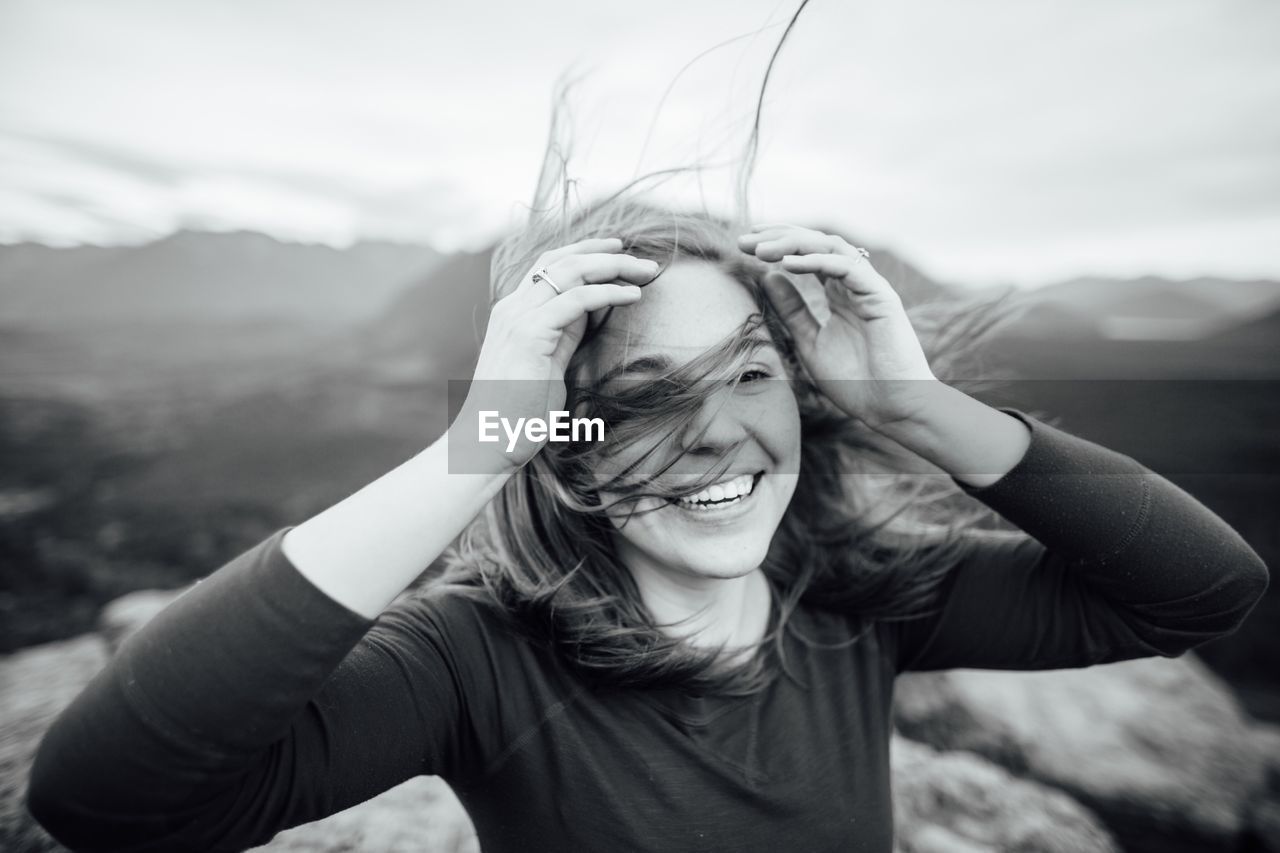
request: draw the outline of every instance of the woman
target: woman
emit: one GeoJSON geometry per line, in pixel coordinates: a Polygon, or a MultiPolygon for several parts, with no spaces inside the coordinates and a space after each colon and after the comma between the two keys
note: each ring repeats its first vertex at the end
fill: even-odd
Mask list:
{"type": "Polygon", "coordinates": [[[900,298],[862,252],[836,236],[784,224],[738,230],[707,216],[674,213],[614,198],[570,219],[571,241],[550,225],[513,237],[495,257],[494,305],[469,395],[447,434],[409,461],[313,519],[276,533],[192,588],[132,639],[49,730],[31,777],[29,808],[68,847],[98,850],[235,850],[265,842],[280,830],[345,809],[420,773],[444,776],[471,814],[483,850],[890,850],[893,834],[888,758],[893,677],[906,669],[1074,667],[1151,655],[1172,656],[1236,629],[1267,586],[1267,569],[1238,535],[1194,499],[1134,461],[1012,411],[996,410],[937,380],[900,298]],[[909,454],[1025,532],[979,532],[961,515],[945,526],[923,523],[928,494],[899,486],[938,477],[879,476],[909,454]],[[479,443],[479,412],[495,410],[511,421],[567,408],[600,416],[610,428],[606,441],[479,443]],[[443,580],[397,602],[397,596],[464,531],[443,580]],[[824,286],[804,299],[797,285],[812,272],[824,286]]]}

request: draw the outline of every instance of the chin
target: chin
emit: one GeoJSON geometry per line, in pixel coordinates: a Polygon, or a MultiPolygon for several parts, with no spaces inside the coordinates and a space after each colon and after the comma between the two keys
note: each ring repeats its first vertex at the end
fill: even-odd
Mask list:
{"type": "Polygon", "coordinates": [[[704,578],[731,579],[745,576],[756,570],[764,561],[767,554],[767,548],[752,549],[750,553],[743,554],[735,558],[729,558],[722,554],[707,554],[704,559],[697,559],[688,554],[682,562],[686,570],[690,573],[704,578]]]}

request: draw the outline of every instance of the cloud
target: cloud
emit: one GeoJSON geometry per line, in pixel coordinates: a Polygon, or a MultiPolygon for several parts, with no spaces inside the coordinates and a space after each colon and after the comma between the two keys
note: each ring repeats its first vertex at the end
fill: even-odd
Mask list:
{"type": "MultiPolygon", "coordinates": [[[[420,239],[448,248],[477,245],[518,219],[533,185],[546,132],[551,84],[573,62],[594,70],[579,92],[577,167],[586,194],[611,189],[637,170],[737,152],[765,62],[789,10],[770,0],[700,3],[655,0],[645,12],[568,2],[464,4],[277,2],[247,6],[68,0],[55,4],[14,2],[0,12],[0,176],[6,196],[0,239],[135,240],[188,224],[261,229],[274,235],[342,244],[361,237],[420,239]],[[658,99],[692,56],[727,41],[684,72],[654,122],[658,99]]],[[[1019,4],[934,0],[908,5],[878,2],[810,5],[779,60],[764,107],[764,136],[753,201],[770,218],[836,222],[876,243],[896,247],[944,279],[1038,283],[1059,275],[1132,269],[1280,276],[1280,258],[1264,234],[1279,212],[1280,60],[1268,35],[1280,29],[1280,6],[1248,0],[1219,5],[1187,0],[1019,4]]],[[[671,187],[681,199],[731,197],[731,176],[712,174],[671,187]]]]}

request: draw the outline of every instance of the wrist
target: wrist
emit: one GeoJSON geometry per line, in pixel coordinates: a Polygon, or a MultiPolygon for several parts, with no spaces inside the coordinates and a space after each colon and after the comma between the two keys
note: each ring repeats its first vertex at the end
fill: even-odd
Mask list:
{"type": "Polygon", "coordinates": [[[1010,471],[1025,455],[1031,440],[1031,430],[1019,418],[994,408],[939,381],[925,384],[920,390],[920,403],[910,415],[883,425],[877,431],[940,468],[961,483],[976,488],[992,485],[1010,471]]]}
{"type": "Polygon", "coordinates": [[[871,415],[860,415],[860,419],[876,432],[894,440],[917,433],[933,430],[946,420],[946,409],[954,404],[954,394],[962,394],[936,379],[892,380],[894,387],[893,401],[871,415]]]}
{"type": "Polygon", "coordinates": [[[520,469],[527,460],[514,453],[506,452],[505,438],[495,442],[481,440],[482,409],[475,407],[468,401],[463,406],[440,440],[445,452],[447,470],[450,475],[480,475],[504,481],[520,469]]]}
{"type": "Polygon", "coordinates": [[[432,564],[503,487],[508,476],[497,472],[478,472],[472,476],[450,473],[448,432],[420,452],[351,495],[288,531],[281,548],[302,576],[335,601],[366,618],[375,618],[419,575],[432,564]]]}

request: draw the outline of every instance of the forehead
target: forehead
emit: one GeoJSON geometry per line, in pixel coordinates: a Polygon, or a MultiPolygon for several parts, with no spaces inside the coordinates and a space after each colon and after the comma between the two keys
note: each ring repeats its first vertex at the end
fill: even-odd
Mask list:
{"type": "Polygon", "coordinates": [[[732,335],[758,308],[754,297],[747,287],[713,264],[702,261],[679,261],[666,268],[659,277],[643,288],[640,302],[614,310],[596,339],[593,362],[596,371],[602,372],[635,357],[651,353],[665,355],[677,364],[688,361],[732,335]]]}

